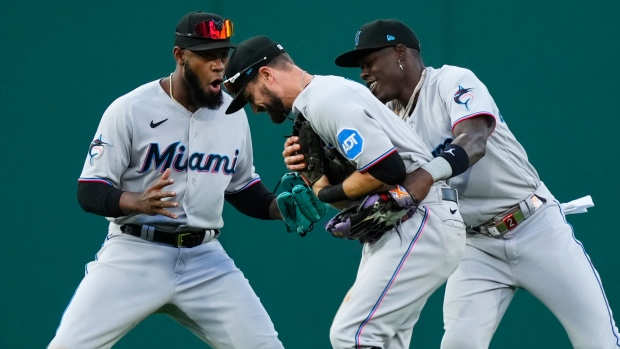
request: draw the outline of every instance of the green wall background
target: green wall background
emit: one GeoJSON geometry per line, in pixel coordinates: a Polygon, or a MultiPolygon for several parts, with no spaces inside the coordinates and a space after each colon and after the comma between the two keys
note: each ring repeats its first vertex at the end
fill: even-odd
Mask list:
{"type": "MultiPolygon", "coordinates": [[[[436,67],[449,64],[471,68],[489,88],[511,129],[521,141],[546,184],[562,202],[591,193],[596,205],[587,215],[568,216],[602,278],[611,307],[620,312],[618,205],[616,137],[618,128],[619,24],[620,3],[616,1],[574,1],[545,0],[536,2],[476,1],[254,1],[78,1],[4,0],[0,2],[1,67],[0,72],[0,94],[3,195],[2,204],[3,221],[0,242],[0,348],[43,348],[52,338],[64,310],[83,275],[84,265],[93,259],[107,232],[105,219],[82,212],[75,199],[76,180],[103,110],[117,97],[146,82],[166,76],[175,67],[171,56],[174,25],[184,13],[198,9],[219,13],[234,20],[236,28],[235,42],[263,33],[281,42],[300,66],[312,74],[338,74],[358,80],[359,70],[337,68],[332,61],[338,54],[353,47],[354,35],[361,24],[379,18],[397,18],[409,24],[420,37],[425,64],[436,67]]],[[[319,228],[304,238],[285,232],[283,223],[251,220],[227,206],[221,241],[261,297],[287,349],[328,348],[330,321],[355,275],[360,252],[355,242],[335,240],[319,228]]],[[[552,314],[524,290],[514,300],[492,341],[491,348],[570,348],[566,334],[552,314]]],[[[161,314],[148,318],[119,342],[115,348],[200,348],[204,345],[189,332],[161,314]]],[[[270,189],[286,170],[280,158],[282,143],[291,125],[272,126],[266,115],[250,115],[257,169],[270,189]]],[[[441,317],[442,289],[431,297],[414,332],[412,348],[438,348],[443,329],[441,317]]]]}

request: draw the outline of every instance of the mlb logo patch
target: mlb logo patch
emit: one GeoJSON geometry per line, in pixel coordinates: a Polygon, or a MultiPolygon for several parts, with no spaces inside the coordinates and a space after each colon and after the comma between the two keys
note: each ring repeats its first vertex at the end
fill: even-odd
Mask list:
{"type": "Polygon", "coordinates": [[[337,137],[340,147],[344,153],[345,157],[350,160],[354,160],[356,158],[362,153],[364,141],[362,137],[357,130],[351,129],[343,129],[338,133],[337,137]]]}

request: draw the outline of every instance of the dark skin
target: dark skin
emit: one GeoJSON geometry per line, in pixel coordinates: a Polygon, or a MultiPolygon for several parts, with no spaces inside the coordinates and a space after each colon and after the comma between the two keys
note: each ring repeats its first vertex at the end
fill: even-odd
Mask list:
{"type": "MultiPolygon", "coordinates": [[[[360,76],[378,99],[384,103],[394,100],[399,101],[401,105],[406,105],[419,81],[424,66],[418,50],[399,45],[395,47],[389,47],[369,53],[361,58],[359,62],[362,71],[360,76]],[[403,67],[402,71],[398,63],[399,59],[403,67]]],[[[452,143],[461,146],[468,155],[470,166],[475,165],[486,153],[486,140],[493,130],[495,125],[495,119],[490,115],[481,115],[460,122],[455,126],[453,131],[454,139],[452,143]]],[[[415,103],[411,110],[415,110],[415,103]]]]}
{"type": "MultiPolygon", "coordinates": [[[[220,92],[224,74],[224,66],[228,58],[229,49],[218,49],[196,52],[185,50],[175,46],[173,50],[173,55],[176,62],[176,67],[172,77],[173,96],[175,100],[192,113],[196,112],[200,107],[195,105],[187,88],[184,65],[189,64],[192,70],[196,75],[204,93],[214,95],[220,92]]],[[[167,209],[179,206],[177,202],[163,199],[176,197],[176,192],[163,190],[168,186],[174,183],[174,179],[170,178],[171,169],[166,169],[162,176],[142,193],[136,192],[123,192],[120,199],[119,206],[124,213],[131,214],[163,215],[175,219],[179,217],[167,209]]],[[[269,211],[271,219],[283,219],[275,200],[270,203],[269,211]]],[[[170,76],[160,80],[160,86],[170,97],[170,76]]]]}
{"type": "MultiPolygon", "coordinates": [[[[414,90],[419,81],[424,66],[418,50],[399,45],[395,47],[388,47],[367,54],[360,59],[359,64],[362,71],[360,77],[383,104],[396,99],[402,105],[407,105],[414,90]],[[399,61],[403,68],[399,68],[399,61]]],[[[495,119],[489,115],[482,115],[459,122],[453,130],[454,139],[452,143],[461,146],[468,155],[470,168],[485,155],[487,138],[493,131],[495,124],[495,119]]],[[[431,175],[422,168],[408,174],[403,184],[419,202],[425,198],[434,181],[431,175]]],[[[289,170],[296,171],[304,169],[306,165],[303,161],[303,155],[295,155],[300,149],[297,137],[289,137],[285,142],[283,154],[284,161],[289,170]]],[[[415,109],[416,98],[410,112],[415,109]]]]}

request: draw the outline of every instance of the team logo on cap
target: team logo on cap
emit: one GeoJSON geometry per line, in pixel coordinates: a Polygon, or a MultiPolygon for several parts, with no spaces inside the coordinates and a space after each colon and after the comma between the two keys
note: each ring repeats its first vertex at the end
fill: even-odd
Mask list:
{"type": "Polygon", "coordinates": [[[111,144],[102,141],[102,135],[100,135],[98,139],[93,140],[90,145],[89,151],[90,161],[91,166],[94,158],[95,159],[99,157],[103,154],[104,148],[111,144]]]}
{"type": "Polygon", "coordinates": [[[395,40],[395,37],[391,35],[387,35],[387,41],[391,41],[395,40]]]}
{"type": "Polygon", "coordinates": [[[361,32],[362,31],[357,31],[355,38],[355,46],[357,47],[359,44],[359,39],[361,32]]]}
{"type": "Polygon", "coordinates": [[[455,94],[453,100],[454,98],[455,103],[462,105],[464,105],[467,110],[469,110],[469,108],[468,103],[472,100],[474,99],[473,93],[468,93],[474,89],[472,88],[465,88],[459,85],[459,89],[458,90],[455,94]]]}
{"type": "Polygon", "coordinates": [[[339,132],[337,136],[339,144],[344,153],[345,157],[350,160],[354,160],[356,158],[362,153],[364,140],[357,130],[349,129],[344,129],[339,132]]]}

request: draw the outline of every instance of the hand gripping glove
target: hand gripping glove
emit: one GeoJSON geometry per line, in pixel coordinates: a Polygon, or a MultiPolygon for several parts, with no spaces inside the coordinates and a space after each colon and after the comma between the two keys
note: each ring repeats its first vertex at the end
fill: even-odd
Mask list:
{"type": "Polygon", "coordinates": [[[296,117],[294,121],[293,130],[293,135],[299,137],[300,150],[298,153],[304,155],[304,160],[306,164],[306,168],[300,172],[308,183],[310,187],[324,175],[324,162],[322,142],[320,138],[313,130],[309,122],[301,117],[296,117]]]}
{"type": "Polygon", "coordinates": [[[301,173],[311,187],[322,175],[326,175],[331,185],[340,184],[357,169],[351,162],[346,159],[333,147],[328,147],[314,131],[309,122],[303,116],[299,115],[294,120],[292,135],[299,137],[298,143],[300,146],[299,154],[303,154],[306,167],[301,173]]]}
{"type": "Polygon", "coordinates": [[[286,173],[281,180],[281,184],[284,191],[276,197],[276,202],[289,232],[295,231],[303,236],[313,229],[315,223],[321,219],[326,213],[326,204],[320,201],[309,186],[303,180],[298,173],[286,173]]]}
{"type": "Polygon", "coordinates": [[[332,236],[345,239],[355,240],[359,240],[364,243],[373,243],[378,240],[388,231],[413,215],[418,207],[416,200],[401,186],[397,186],[389,191],[377,194],[372,194],[352,202],[326,224],[326,229],[332,236]]]}

